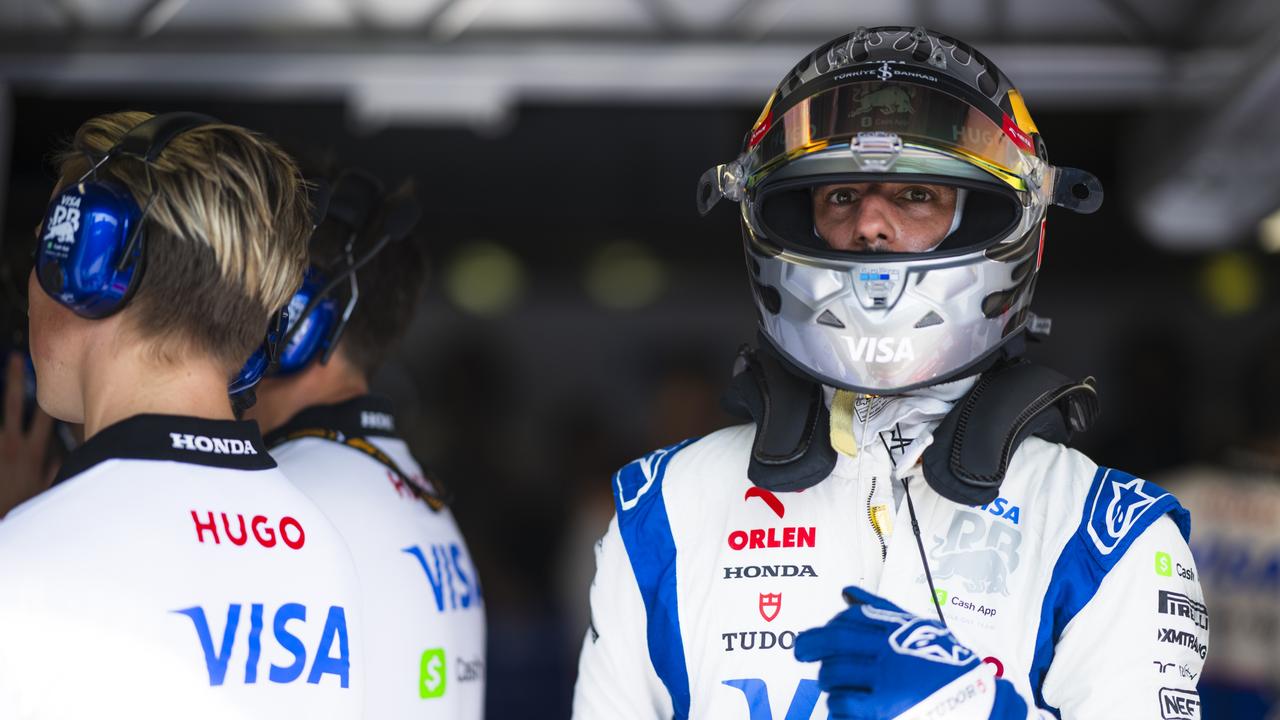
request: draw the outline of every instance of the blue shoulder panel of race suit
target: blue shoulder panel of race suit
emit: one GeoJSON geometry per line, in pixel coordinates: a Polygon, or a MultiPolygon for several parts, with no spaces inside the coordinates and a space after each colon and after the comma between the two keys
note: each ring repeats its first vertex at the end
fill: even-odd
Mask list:
{"type": "Polygon", "coordinates": [[[1055,647],[1065,627],[1095,595],[1104,578],[1146,528],[1166,514],[1170,515],[1186,540],[1190,540],[1190,515],[1172,494],[1152,483],[1117,470],[1099,467],[1085,501],[1080,524],[1059,555],[1044,598],[1029,680],[1038,706],[1060,716],[1057,709],[1047,705],[1041,693],[1041,688],[1053,657],[1055,647]]]}
{"type": "Polygon", "coordinates": [[[615,505],[620,533],[642,596],[646,613],[649,654],[656,672],[672,697],[675,719],[683,720],[689,716],[690,690],[678,614],[676,564],[676,548],[662,492],[663,477],[674,454],[695,440],[691,439],[653,452],[624,466],[613,476],[615,505]]]}

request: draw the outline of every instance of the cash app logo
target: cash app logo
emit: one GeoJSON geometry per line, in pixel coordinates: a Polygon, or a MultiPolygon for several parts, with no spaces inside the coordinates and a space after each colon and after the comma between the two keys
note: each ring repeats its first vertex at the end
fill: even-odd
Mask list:
{"type": "Polygon", "coordinates": [[[426,649],[421,658],[419,692],[421,698],[426,699],[437,698],[445,695],[446,685],[446,675],[445,671],[447,666],[444,648],[426,649]]]}
{"type": "Polygon", "coordinates": [[[935,589],[935,600],[938,605],[946,605],[948,598],[948,591],[941,589],[935,589]]]}
{"type": "Polygon", "coordinates": [[[1157,574],[1161,576],[1170,577],[1172,573],[1172,565],[1170,557],[1166,552],[1155,552],[1155,570],[1157,574]]]}

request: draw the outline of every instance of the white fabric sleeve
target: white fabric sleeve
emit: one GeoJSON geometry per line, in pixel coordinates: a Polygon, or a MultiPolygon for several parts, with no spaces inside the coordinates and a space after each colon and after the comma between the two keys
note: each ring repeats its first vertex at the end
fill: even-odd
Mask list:
{"type": "Polygon", "coordinates": [[[1122,718],[1126,720],[1198,720],[1200,716],[1196,688],[1207,650],[1209,621],[1191,552],[1174,522],[1165,515],[1144,531],[1100,583],[1096,594],[1064,629],[1041,690],[1046,703],[1059,709],[1063,720],[1095,720],[1103,718],[1122,718]]]}
{"type": "Polygon", "coordinates": [[[615,517],[596,548],[596,574],[590,590],[591,625],[584,640],[573,702],[573,719],[578,720],[650,720],[671,718],[673,714],[673,702],[650,661],[647,638],[647,618],[641,594],[615,517]]]}

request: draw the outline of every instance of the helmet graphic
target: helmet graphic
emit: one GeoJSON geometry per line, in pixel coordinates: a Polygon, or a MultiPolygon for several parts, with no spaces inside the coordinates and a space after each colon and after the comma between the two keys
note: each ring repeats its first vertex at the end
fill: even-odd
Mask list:
{"type": "Polygon", "coordinates": [[[707,171],[698,184],[698,208],[704,214],[723,197],[739,203],[748,272],[763,335],[792,364],[822,384],[872,394],[893,394],[974,374],[1006,343],[1026,329],[1042,250],[1047,207],[1054,204],[1088,214],[1100,207],[1103,188],[1085,171],[1049,165],[1043,142],[1016,88],[988,59],[964,43],[922,28],[879,27],[860,30],[825,44],[803,59],[774,91],[735,160],[707,171]],[[882,230],[873,222],[882,209],[887,219],[882,230]]]}

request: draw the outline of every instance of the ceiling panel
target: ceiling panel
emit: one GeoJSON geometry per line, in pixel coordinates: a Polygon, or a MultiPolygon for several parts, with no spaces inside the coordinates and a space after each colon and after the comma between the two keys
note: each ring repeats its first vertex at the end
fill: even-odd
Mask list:
{"type": "Polygon", "coordinates": [[[912,25],[918,23],[918,16],[914,11],[915,3],[905,3],[899,0],[807,0],[789,4],[779,18],[775,30],[782,32],[797,33],[804,32],[832,38],[851,32],[860,26],[889,25],[912,25]]]}
{"type": "Polygon", "coordinates": [[[643,0],[493,0],[475,17],[474,30],[514,31],[525,30],[590,30],[637,31],[654,30],[658,27],[643,0]]]}
{"type": "MultiPolygon", "coordinates": [[[[168,21],[167,30],[198,31],[208,29],[294,29],[311,30],[319,28],[340,29],[352,25],[357,17],[352,10],[352,3],[342,0],[190,0],[168,21]]],[[[356,6],[373,6],[377,4],[368,0],[352,0],[356,6]]]]}

